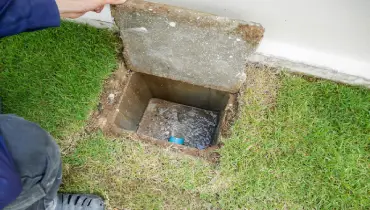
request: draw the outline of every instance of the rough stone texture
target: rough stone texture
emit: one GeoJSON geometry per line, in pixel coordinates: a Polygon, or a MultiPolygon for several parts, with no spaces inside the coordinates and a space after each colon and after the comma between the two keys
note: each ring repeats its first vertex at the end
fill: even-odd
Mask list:
{"type": "Polygon", "coordinates": [[[124,58],[126,63],[131,70],[207,87],[234,93],[238,92],[245,79],[245,65],[247,56],[254,52],[263,36],[264,30],[260,25],[226,18],[176,7],[160,4],[134,0],[113,8],[113,15],[120,30],[124,46],[124,58]]]}

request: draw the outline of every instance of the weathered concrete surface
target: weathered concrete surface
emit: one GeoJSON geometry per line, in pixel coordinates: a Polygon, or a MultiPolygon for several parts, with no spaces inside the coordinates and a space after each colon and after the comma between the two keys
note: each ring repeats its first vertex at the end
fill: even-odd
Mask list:
{"type": "Polygon", "coordinates": [[[245,65],[247,56],[254,52],[263,36],[264,30],[260,25],[226,18],[176,7],[142,1],[132,0],[113,9],[113,15],[120,30],[124,46],[124,58],[129,68],[134,71],[141,72],[171,79],[234,93],[238,92],[245,79],[245,65]]]}

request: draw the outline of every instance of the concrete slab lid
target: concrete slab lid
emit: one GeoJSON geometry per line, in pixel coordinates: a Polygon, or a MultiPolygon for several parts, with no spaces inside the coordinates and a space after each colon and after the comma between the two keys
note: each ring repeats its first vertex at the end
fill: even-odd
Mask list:
{"type": "Polygon", "coordinates": [[[264,28],[258,24],[235,20],[183,8],[137,0],[130,0],[124,4],[113,8],[113,15],[120,32],[124,47],[123,54],[127,66],[134,71],[189,83],[232,93],[238,92],[245,79],[245,66],[247,57],[255,52],[256,48],[263,37],[264,28]]]}

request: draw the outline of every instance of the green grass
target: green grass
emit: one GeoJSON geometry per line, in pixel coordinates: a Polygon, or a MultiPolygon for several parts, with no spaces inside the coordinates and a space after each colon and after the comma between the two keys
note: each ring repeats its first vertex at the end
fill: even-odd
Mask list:
{"type": "Polygon", "coordinates": [[[64,158],[64,184],[61,191],[68,192],[86,192],[98,194],[108,200],[108,204],[112,207],[136,209],[175,209],[186,207],[196,209],[209,207],[210,203],[199,198],[199,188],[203,188],[212,180],[216,173],[213,166],[208,162],[168,151],[148,145],[138,143],[131,140],[107,138],[98,133],[82,139],[72,154],[64,158]]]}
{"type": "Polygon", "coordinates": [[[63,22],[62,27],[29,33],[24,33],[16,36],[0,39],[0,94],[3,99],[4,113],[14,113],[27,119],[38,123],[58,138],[80,130],[83,126],[89,113],[97,103],[98,97],[102,88],[103,80],[117,67],[116,52],[118,40],[111,32],[68,22],[63,22]]]}
{"type": "Polygon", "coordinates": [[[267,70],[248,70],[248,85],[242,97],[245,106],[240,110],[240,117],[232,129],[232,136],[224,140],[224,146],[220,151],[222,156],[219,164],[215,165],[203,160],[133,141],[126,137],[118,138],[107,137],[100,133],[73,135],[82,129],[90,112],[95,108],[104,79],[117,67],[116,54],[118,40],[108,31],[65,22],[61,28],[23,34],[0,40],[0,92],[7,113],[15,113],[38,123],[58,138],[61,146],[74,146],[63,156],[64,168],[64,181],[61,190],[65,192],[81,192],[101,194],[106,200],[109,207],[139,209],[205,209],[213,207],[227,209],[369,209],[370,174],[369,169],[370,117],[370,90],[363,88],[346,86],[326,81],[310,82],[300,77],[284,74],[277,75],[267,70]],[[62,141],[75,141],[67,145],[62,141]]]}
{"type": "Polygon", "coordinates": [[[369,163],[370,121],[370,91],[363,88],[349,87],[326,81],[309,82],[299,77],[284,75],[280,81],[281,85],[277,96],[276,103],[272,105],[261,103],[260,91],[258,88],[247,91],[245,100],[249,102],[248,106],[243,109],[242,117],[235,126],[232,138],[228,140],[222,150],[221,165],[223,176],[234,179],[232,186],[226,191],[221,192],[220,201],[221,206],[229,209],[244,207],[255,209],[285,208],[294,209],[310,208],[319,209],[366,209],[370,208],[369,195],[370,186],[369,163]]]}

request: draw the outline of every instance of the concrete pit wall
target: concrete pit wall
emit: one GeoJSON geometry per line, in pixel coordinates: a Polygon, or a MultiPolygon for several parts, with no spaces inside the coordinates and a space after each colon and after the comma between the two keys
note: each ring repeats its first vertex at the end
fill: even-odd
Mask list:
{"type": "MultiPolygon", "coordinates": [[[[217,144],[219,135],[225,116],[225,110],[229,102],[230,97],[229,93],[190,84],[140,73],[134,73],[130,76],[118,108],[118,112],[114,120],[114,124],[122,131],[122,133],[126,131],[137,132],[146,110],[151,99],[161,99],[166,101],[197,108],[204,110],[212,111],[218,114],[217,125],[213,135],[212,144],[213,145],[217,144]]],[[[157,139],[161,141],[165,139],[157,139]]]]}

